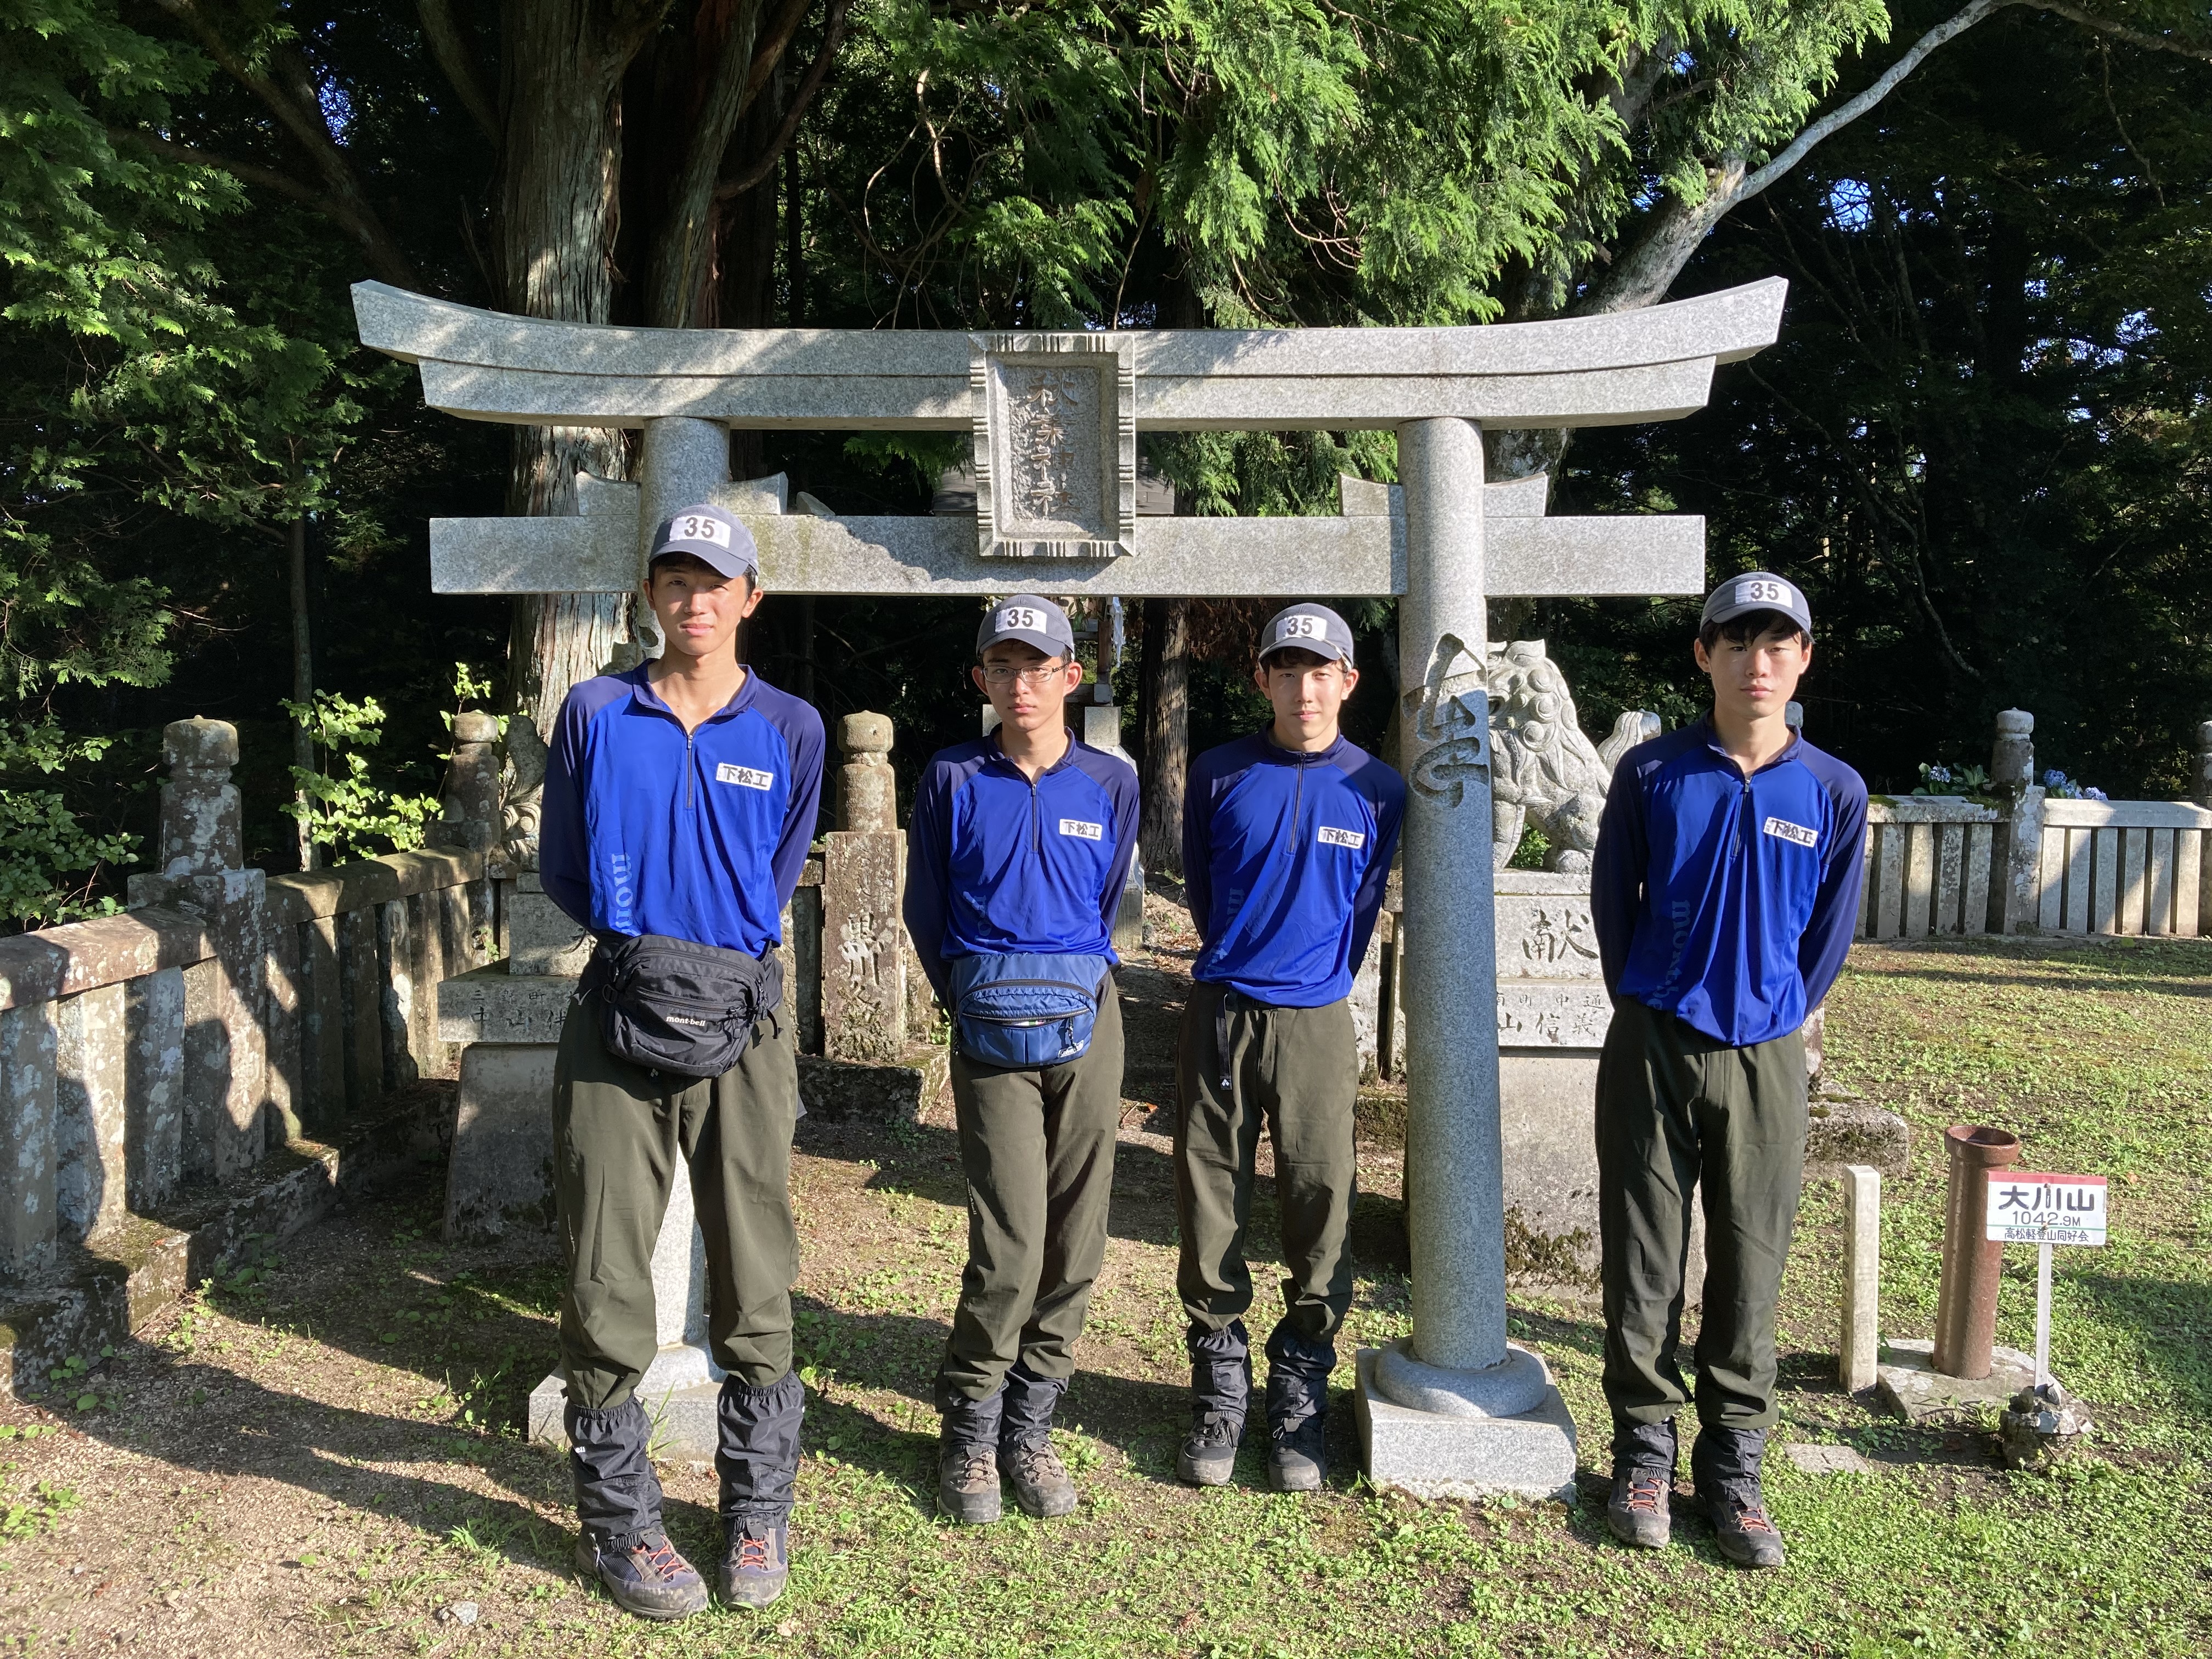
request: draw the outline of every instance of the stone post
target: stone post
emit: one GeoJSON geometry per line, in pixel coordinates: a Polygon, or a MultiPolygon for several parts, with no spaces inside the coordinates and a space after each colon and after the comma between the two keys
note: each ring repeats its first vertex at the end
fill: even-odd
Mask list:
{"type": "Polygon", "coordinates": [[[2033,743],[2033,715],[2026,710],[2007,709],[1996,714],[1990,769],[1992,791],[2008,801],[1995,830],[1986,928],[1990,933],[2026,933],[2038,927],[2039,867],[2041,852],[2043,787],[2036,782],[2033,743]]]}
{"type": "Polygon", "coordinates": [[[1573,1481],[1573,1426],[1540,1358],[1506,1342],[1504,1194],[1492,836],[1482,446],[1479,428],[1462,419],[1431,419],[1398,428],[1407,521],[1407,592],[1401,608],[1401,659],[1407,687],[1401,710],[1401,763],[1408,787],[1404,870],[1406,907],[1423,918],[1406,939],[1402,980],[1408,1042],[1407,1168],[1420,1171],[1407,1198],[1413,1334],[1360,1359],[1360,1415],[1370,1478],[1429,1496],[1504,1491],[1554,1494],[1573,1481]]]}
{"type": "Polygon", "coordinates": [[[821,891],[823,926],[821,1000],[825,1058],[881,1065],[896,1063],[902,1054],[907,1000],[907,943],[899,915],[904,860],[896,819],[894,776],[887,758],[894,737],[890,719],[879,714],[860,712],[842,718],[838,739],[847,758],[839,775],[839,830],[827,838],[821,891]]]}
{"type": "Polygon", "coordinates": [[[1844,1167],[1842,1176],[1844,1216],[1844,1291],[1838,1364],[1839,1380],[1849,1393],[1869,1388],[1876,1383],[1880,1342],[1879,1312],[1881,1171],[1876,1167],[1853,1164],[1844,1167]]]}
{"type": "Polygon", "coordinates": [[[684,507],[708,501],[729,484],[729,429],[720,422],[687,416],[665,416],[646,422],[640,457],[639,482],[641,488],[637,572],[641,577],[650,555],[652,539],[663,520],[684,507]]]}
{"type": "Polygon", "coordinates": [[[285,1132],[266,1062],[268,923],[264,874],[242,866],[240,799],[229,775],[239,755],[236,728],[224,722],[197,718],[169,723],[165,731],[164,753],[170,775],[162,788],[157,850],[161,870],[130,878],[127,894],[132,908],[160,903],[189,908],[203,916],[216,956],[185,971],[183,1165],[189,1179],[221,1182],[252,1166],[285,1132]]]}
{"type": "Polygon", "coordinates": [[[20,1284],[49,1271],[56,1261],[58,1240],[57,1136],[57,1034],[54,1004],[44,1000],[0,1011],[0,1282],[20,1284]]]}
{"type": "Polygon", "coordinates": [[[2014,708],[1998,712],[1995,720],[1995,733],[1989,770],[1993,786],[2001,790],[2023,788],[2035,782],[2033,743],[2033,717],[2030,712],[2014,708]]]}
{"type": "Polygon", "coordinates": [[[498,721],[489,714],[469,710],[455,716],[453,731],[454,746],[444,790],[445,814],[435,827],[437,844],[480,851],[489,850],[498,840],[500,828],[498,721]]]}
{"type": "Polygon", "coordinates": [[[1462,420],[1419,421],[1400,429],[1401,464],[1407,508],[1408,590],[1401,611],[1401,661],[1419,680],[1408,695],[1401,738],[1409,793],[1404,837],[1407,900],[1437,921],[1408,939],[1405,989],[1409,1042],[1407,1164],[1424,1171],[1407,1224],[1412,1236],[1413,1352],[1430,1364],[1462,1371],[1496,1366],[1505,1358],[1501,1143],[1494,1015],[1496,992],[1488,702],[1484,672],[1486,625],[1481,498],[1483,461],[1480,430],[1462,420]]]}
{"type": "Polygon", "coordinates": [[[892,724],[887,715],[864,711],[844,715],[839,723],[838,744],[847,758],[840,771],[836,810],[838,830],[849,832],[887,832],[896,830],[895,774],[887,757],[896,741],[892,724]]]}
{"type": "Polygon", "coordinates": [[[2197,732],[2191,786],[2191,799],[2198,805],[2212,809],[2212,720],[2201,723],[2197,732]]]}

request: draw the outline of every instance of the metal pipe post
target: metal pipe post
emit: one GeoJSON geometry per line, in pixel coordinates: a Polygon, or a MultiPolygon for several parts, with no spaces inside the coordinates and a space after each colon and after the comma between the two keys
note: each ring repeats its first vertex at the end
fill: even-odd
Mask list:
{"type": "Polygon", "coordinates": [[[1933,1363],[1936,1372],[1970,1380],[1987,1377],[1992,1371],[1996,1292],[2002,1262],[2002,1243],[1986,1239],[1987,1176],[1990,1170],[2012,1166],[2022,1153],[2018,1136],[1988,1126],[1954,1125],[1946,1130],[1949,1177],[1933,1363]]]}

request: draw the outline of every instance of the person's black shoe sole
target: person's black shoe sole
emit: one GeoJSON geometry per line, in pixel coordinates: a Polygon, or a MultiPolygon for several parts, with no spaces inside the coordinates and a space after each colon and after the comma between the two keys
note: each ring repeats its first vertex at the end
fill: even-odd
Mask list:
{"type": "Polygon", "coordinates": [[[1606,1522],[1611,1534],[1621,1544],[1635,1548],[1658,1549],[1665,1547],[1670,1542],[1671,1527],[1668,1516],[1650,1517],[1626,1512],[1609,1504],[1606,1522]]]}
{"type": "Polygon", "coordinates": [[[939,1510],[946,1517],[962,1525],[987,1524],[999,1521],[1003,1514],[1002,1494],[996,1489],[980,1494],[963,1494],[940,1486],[938,1495],[939,1510]]]}
{"type": "Polygon", "coordinates": [[[1032,1486],[1015,1478],[1012,1481],[1017,1505],[1024,1513],[1035,1519],[1051,1519],[1062,1517],[1074,1512],[1079,1504],[1079,1496],[1072,1483],[1054,1488],[1032,1486]]]}
{"type": "Polygon", "coordinates": [[[1176,1468],[1179,1479],[1188,1484],[1203,1487],[1224,1486],[1231,1482],[1236,1461],[1236,1448],[1207,1448],[1203,1454],[1194,1454],[1188,1446],[1179,1451],[1176,1468]]]}
{"type": "Polygon", "coordinates": [[[1271,1455],[1268,1468],[1268,1480],[1271,1489],[1283,1492],[1316,1492],[1323,1489],[1326,1475],[1326,1466],[1301,1456],[1285,1458],[1271,1455]]]}
{"type": "Polygon", "coordinates": [[[579,1541],[575,1556],[576,1567],[585,1577],[599,1583],[617,1606],[635,1616],[659,1621],[679,1620],[705,1611],[709,1602],[703,1579],[694,1592],[684,1594],[680,1601],[672,1600],[664,1605],[635,1599],[600,1571],[597,1551],[586,1540],[579,1541]]]}

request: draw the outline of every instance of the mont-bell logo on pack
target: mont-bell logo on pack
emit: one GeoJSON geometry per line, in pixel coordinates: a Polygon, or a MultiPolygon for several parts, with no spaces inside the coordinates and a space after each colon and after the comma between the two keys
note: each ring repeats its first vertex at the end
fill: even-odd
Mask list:
{"type": "Polygon", "coordinates": [[[757,790],[766,791],[771,789],[776,779],[772,773],[730,763],[721,763],[717,766],[715,775],[717,781],[757,790]]]}

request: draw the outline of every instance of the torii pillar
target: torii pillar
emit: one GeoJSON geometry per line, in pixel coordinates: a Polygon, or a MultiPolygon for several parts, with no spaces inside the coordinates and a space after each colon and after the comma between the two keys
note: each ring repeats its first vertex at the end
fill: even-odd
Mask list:
{"type": "Polygon", "coordinates": [[[1573,1483],[1575,1430],[1540,1357],[1507,1343],[1486,623],[1491,597],[1693,594],[1705,590],[1703,521],[1686,516],[1547,519],[1543,478],[1485,484],[1480,428],[1575,427],[1677,418],[1705,405],[1716,364],[1750,356],[1776,338],[1786,284],[1772,279],[1690,301],[1601,317],[1490,327],[1036,334],[617,329],[545,322],[455,307],[371,283],[354,289],[363,343],[419,365],[428,404],[467,419],[644,429],[640,483],[580,479],[578,518],[432,521],[432,581],[437,592],[623,592],[636,585],[658,520],[702,499],[728,506],[755,535],[769,591],[810,593],[1277,597],[1401,596],[1402,754],[1409,794],[1406,835],[1407,1064],[1412,1332],[1358,1358],[1358,1413],[1370,1477],[1423,1495],[1556,1494],[1573,1483]],[[1137,430],[1395,429],[1402,488],[1348,483],[1337,519],[1138,519],[1133,497],[1137,430]],[[973,436],[979,511],[971,517],[841,517],[804,498],[792,514],[781,478],[735,483],[727,477],[728,429],[967,429],[973,436]]]}

